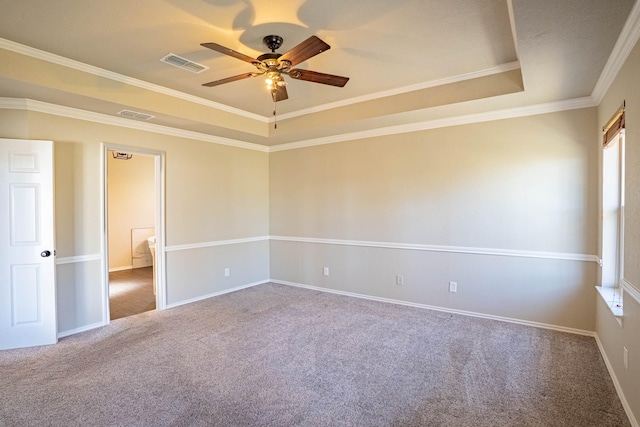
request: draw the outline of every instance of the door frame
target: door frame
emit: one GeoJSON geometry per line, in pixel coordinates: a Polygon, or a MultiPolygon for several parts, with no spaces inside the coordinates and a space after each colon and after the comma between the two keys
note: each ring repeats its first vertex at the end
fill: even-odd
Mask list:
{"type": "Polygon", "coordinates": [[[155,251],[156,291],[156,310],[164,310],[167,304],[166,294],[165,245],[165,152],[151,149],[107,143],[102,142],[101,147],[101,222],[102,228],[101,245],[103,301],[102,308],[103,321],[105,325],[110,323],[109,292],[108,210],[108,176],[107,163],[109,151],[114,151],[154,157],[155,213],[155,230],[156,242],[155,251]]]}

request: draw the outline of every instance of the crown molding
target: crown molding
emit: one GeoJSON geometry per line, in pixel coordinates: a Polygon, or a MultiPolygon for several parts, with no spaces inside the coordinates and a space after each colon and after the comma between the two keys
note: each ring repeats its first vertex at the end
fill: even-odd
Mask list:
{"type": "MultiPolygon", "coordinates": [[[[445,78],[420,83],[393,89],[374,93],[308,108],[289,113],[278,115],[277,120],[283,121],[289,119],[332,109],[351,105],[406,93],[445,85],[507,72],[520,68],[520,63],[517,61],[486,69],[445,78]]],[[[273,122],[276,121],[272,116],[268,121],[273,122]]]]}
{"type": "Polygon", "coordinates": [[[520,58],[519,54],[519,50],[518,46],[519,46],[515,21],[515,16],[513,6],[513,0],[507,0],[507,6],[509,18],[510,25],[514,44],[515,54],[516,52],[516,58],[520,58]]]}
{"type": "Polygon", "coordinates": [[[597,103],[590,97],[584,97],[561,101],[506,109],[480,113],[432,120],[415,123],[398,125],[318,138],[278,145],[270,147],[270,152],[282,151],[355,140],[427,130],[475,123],[522,117],[585,108],[596,107],[597,103]]]}
{"type": "Polygon", "coordinates": [[[500,110],[399,125],[373,129],[319,138],[272,146],[268,146],[226,138],[149,123],[68,107],[27,99],[5,98],[0,97],[0,109],[27,110],[122,127],[230,146],[264,152],[276,152],[361,139],[413,132],[490,121],[536,115],[598,106],[596,102],[590,97],[579,98],[556,102],[500,110]]]}
{"type": "Polygon", "coordinates": [[[631,52],[640,38],[640,2],[637,1],[631,11],[616,43],[595,86],[591,96],[599,104],[615,79],[626,61],[631,52]]]}
{"type": "Polygon", "coordinates": [[[29,110],[28,104],[30,100],[22,98],[14,98],[0,97],[0,109],[29,110]]]}
{"type": "Polygon", "coordinates": [[[269,123],[269,118],[243,110],[171,89],[100,68],[31,47],[14,42],[6,39],[0,38],[0,48],[34,58],[105,78],[122,83],[176,98],[182,99],[186,101],[202,105],[265,123],[269,123]]]}
{"type": "Polygon", "coordinates": [[[112,116],[64,106],[28,99],[0,98],[0,109],[10,109],[31,111],[87,121],[150,132],[212,143],[263,152],[269,152],[268,147],[262,145],[190,131],[175,128],[151,123],[135,121],[135,120],[112,116]]]}
{"type": "MultiPolygon", "coordinates": [[[[236,108],[182,92],[117,73],[15,42],[7,39],[0,38],[0,48],[34,58],[98,76],[158,93],[170,96],[237,115],[264,123],[271,123],[276,120],[272,117],[267,117],[236,108]]],[[[389,90],[313,107],[280,115],[278,119],[283,120],[349,105],[414,91],[501,73],[520,68],[520,63],[516,61],[487,69],[389,90]]]]}

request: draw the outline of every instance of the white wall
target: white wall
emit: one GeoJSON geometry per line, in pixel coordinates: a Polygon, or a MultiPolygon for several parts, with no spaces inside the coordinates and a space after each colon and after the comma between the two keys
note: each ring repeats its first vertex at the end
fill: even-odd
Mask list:
{"type": "Polygon", "coordinates": [[[272,153],[270,157],[270,234],[284,237],[271,243],[271,275],[273,279],[445,308],[516,319],[584,331],[595,330],[594,286],[597,278],[597,152],[593,149],[597,117],[595,108],[417,132],[272,153]],[[458,281],[458,293],[448,293],[448,281],[458,281]],[[379,248],[384,244],[405,245],[404,249],[379,248]],[[395,275],[404,275],[405,285],[395,285],[395,275]],[[562,259],[564,254],[577,254],[578,261],[562,259]],[[330,277],[323,276],[323,266],[330,267],[330,277]],[[470,254],[478,250],[502,255],[470,254]]]}
{"type": "Polygon", "coordinates": [[[132,229],[141,228],[155,228],[155,180],[154,157],[135,154],[130,160],[115,159],[110,151],[107,156],[108,220],[109,258],[109,270],[132,268],[132,229]]]}

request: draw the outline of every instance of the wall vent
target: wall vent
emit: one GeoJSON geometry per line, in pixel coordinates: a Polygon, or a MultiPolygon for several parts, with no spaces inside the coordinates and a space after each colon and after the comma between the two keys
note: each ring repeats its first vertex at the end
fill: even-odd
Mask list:
{"type": "Polygon", "coordinates": [[[148,114],[137,112],[130,110],[122,110],[117,113],[117,114],[123,117],[131,119],[142,120],[149,120],[155,116],[153,116],[148,114]]]}
{"type": "Polygon", "coordinates": [[[208,67],[179,56],[171,53],[160,59],[160,61],[198,74],[208,69],[208,67]]]}

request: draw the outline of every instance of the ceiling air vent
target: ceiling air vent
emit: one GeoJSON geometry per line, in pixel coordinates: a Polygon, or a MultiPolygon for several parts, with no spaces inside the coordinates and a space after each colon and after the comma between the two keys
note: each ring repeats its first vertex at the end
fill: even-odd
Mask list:
{"type": "Polygon", "coordinates": [[[142,120],[149,120],[154,117],[154,116],[147,114],[133,111],[129,110],[122,110],[117,113],[117,114],[123,117],[131,119],[142,120]]]}
{"type": "Polygon", "coordinates": [[[169,64],[189,71],[195,73],[200,73],[208,69],[208,67],[171,53],[161,59],[160,61],[169,64]]]}

